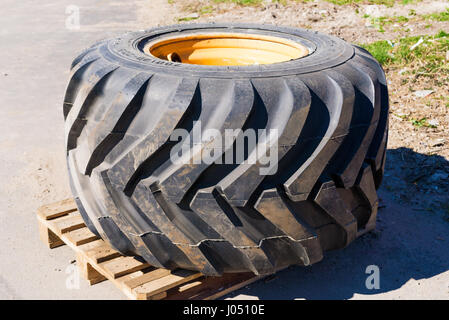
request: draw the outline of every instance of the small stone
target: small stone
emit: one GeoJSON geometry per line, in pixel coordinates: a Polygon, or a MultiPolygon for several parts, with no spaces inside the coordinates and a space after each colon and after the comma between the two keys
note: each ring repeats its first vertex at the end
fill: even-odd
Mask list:
{"type": "Polygon", "coordinates": [[[436,138],[438,139],[434,139],[429,142],[429,145],[432,147],[436,147],[444,145],[445,141],[445,139],[441,138],[436,138]]]}
{"type": "Polygon", "coordinates": [[[365,8],[365,14],[369,15],[373,17],[378,17],[382,16],[382,14],[380,10],[379,6],[375,5],[367,5],[365,8]]]}
{"type": "Polygon", "coordinates": [[[197,19],[199,18],[199,14],[197,13],[192,13],[190,14],[185,16],[181,19],[197,19]]]}
{"type": "Polygon", "coordinates": [[[439,125],[439,124],[438,120],[432,119],[428,120],[427,123],[431,126],[435,126],[435,127],[439,125]]]}
{"type": "Polygon", "coordinates": [[[432,90],[417,90],[419,91],[415,91],[414,94],[416,97],[423,98],[429,95],[435,91],[432,90]]]}

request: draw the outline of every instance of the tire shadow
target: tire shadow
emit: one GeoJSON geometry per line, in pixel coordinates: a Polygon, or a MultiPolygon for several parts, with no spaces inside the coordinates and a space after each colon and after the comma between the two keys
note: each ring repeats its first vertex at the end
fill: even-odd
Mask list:
{"type": "MultiPolygon", "coordinates": [[[[351,299],[355,294],[372,295],[389,292],[400,288],[411,279],[417,280],[430,278],[449,270],[449,178],[449,162],[439,155],[423,155],[406,148],[389,149],[384,181],[379,191],[380,203],[376,229],[359,238],[345,249],[325,253],[323,261],[309,267],[300,267],[294,266],[280,272],[270,280],[262,280],[227,296],[231,298],[240,295],[250,296],[261,299],[351,299]],[[367,289],[365,283],[369,274],[364,272],[369,265],[378,265],[380,272],[380,289],[367,289]]],[[[401,297],[407,298],[407,294],[401,293],[401,297]]],[[[441,286],[447,286],[446,282],[441,282],[441,286]]]]}

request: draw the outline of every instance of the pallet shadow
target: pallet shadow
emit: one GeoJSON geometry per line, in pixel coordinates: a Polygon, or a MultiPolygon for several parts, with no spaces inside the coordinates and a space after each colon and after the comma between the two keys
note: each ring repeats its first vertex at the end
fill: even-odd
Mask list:
{"type": "Polygon", "coordinates": [[[444,179],[444,172],[449,173],[449,162],[439,155],[423,155],[406,148],[389,150],[385,177],[379,193],[381,201],[376,230],[366,234],[344,249],[326,253],[322,261],[310,267],[291,267],[279,273],[270,281],[263,280],[227,296],[228,299],[242,295],[264,299],[348,299],[357,294],[370,295],[389,292],[400,288],[410,280],[428,279],[449,270],[449,203],[448,199],[449,179],[444,179]],[[367,290],[365,283],[368,276],[365,272],[368,265],[378,265],[380,272],[380,289],[367,290]],[[435,174],[443,177],[443,181],[435,181],[435,174]],[[420,203],[423,208],[419,208],[420,203]]]}

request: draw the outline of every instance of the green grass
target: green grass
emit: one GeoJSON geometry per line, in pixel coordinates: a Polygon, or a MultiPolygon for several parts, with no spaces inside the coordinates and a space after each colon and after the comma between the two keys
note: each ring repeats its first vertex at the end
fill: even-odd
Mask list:
{"type": "Polygon", "coordinates": [[[402,67],[406,65],[411,65],[415,66],[412,72],[417,75],[430,76],[438,75],[443,79],[448,78],[449,74],[449,65],[446,60],[446,52],[449,51],[449,33],[441,31],[434,36],[424,35],[423,36],[405,37],[391,42],[383,40],[377,41],[370,44],[361,45],[366,49],[384,66],[391,66],[402,67]],[[412,50],[411,49],[421,38],[423,38],[423,42],[412,50]]]}
{"type": "MultiPolygon", "coordinates": [[[[233,3],[244,6],[248,6],[261,4],[265,0],[212,0],[212,2],[217,3],[233,3]]],[[[311,0],[271,0],[272,3],[278,3],[282,5],[285,5],[289,3],[287,2],[304,2],[313,1],[311,0]]]]}
{"type": "Polygon", "coordinates": [[[394,57],[390,51],[394,50],[393,49],[393,48],[390,44],[390,43],[384,40],[382,40],[366,45],[362,45],[362,48],[363,47],[369,51],[376,59],[380,64],[385,65],[389,64],[393,61],[394,57]]]}
{"type": "MultiPolygon", "coordinates": [[[[371,17],[370,15],[366,14],[363,15],[363,18],[368,19],[369,17],[372,26],[376,28],[380,32],[386,32],[385,27],[388,25],[398,24],[402,25],[412,20],[414,21],[423,19],[425,20],[429,20],[442,22],[449,21],[449,7],[445,12],[441,12],[430,14],[417,16],[416,11],[411,9],[408,14],[409,17],[403,16],[391,16],[371,17]]],[[[427,24],[424,28],[430,28],[433,24],[427,24]]],[[[406,29],[402,31],[407,31],[406,29]]]]}
{"type": "MultiPolygon", "coordinates": [[[[380,32],[385,32],[384,26],[389,25],[390,25],[398,23],[405,23],[409,21],[409,18],[408,18],[404,16],[384,16],[380,17],[371,17],[371,24],[380,32]]],[[[362,16],[365,18],[369,18],[371,16],[367,15],[362,16]]]]}
{"type": "Polygon", "coordinates": [[[442,22],[445,21],[449,21],[449,8],[447,8],[446,11],[435,13],[424,15],[423,16],[424,20],[425,19],[436,21],[440,21],[442,22]]]}
{"type": "Polygon", "coordinates": [[[357,3],[372,4],[380,5],[384,5],[390,7],[391,7],[396,4],[408,4],[422,1],[420,0],[325,0],[332,3],[333,3],[337,5],[345,5],[357,3]]]}
{"type": "Polygon", "coordinates": [[[186,22],[198,19],[200,17],[181,17],[183,18],[178,18],[178,22],[186,22]]]}
{"type": "Polygon", "coordinates": [[[416,119],[414,118],[409,118],[408,116],[404,115],[393,114],[397,117],[407,121],[411,122],[413,126],[420,128],[422,127],[431,128],[436,128],[438,127],[429,123],[428,124],[427,118],[416,119]]]}
{"type": "Polygon", "coordinates": [[[408,120],[411,121],[413,125],[419,128],[422,127],[432,128],[436,128],[436,126],[434,125],[432,125],[427,122],[427,118],[422,118],[418,120],[419,119],[417,119],[412,118],[408,120]]]}
{"type": "Polygon", "coordinates": [[[201,15],[205,14],[212,13],[214,8],[212,7],[214,6],[204,6],[200,8],[198,12],[201,15]]]}
{"type": "Polygon", "coordinates": [[[263,2],[263,0],[213,0],[214,3],[235,3],[235,4],[247,6],[248,5],[255,5],[259,4],[263,2]]]}
{"type": "MultiPolygon", "coordinates": [[[[404,4],[415,3],[423,0],[324,0],[337,5],[348,5],[358,3],[371,4],[375,4],[379,5],[382,4],[390,7],[396,4],[404,4]]],[[[217,3],[234,3],[240,5],[246,6],[251,5],[257,5],[263,2],[263,0],[212,0],[212,2],[217,3]]],[[[273,3],[279,3],[284,5],[291,1],[292,2],[306,2],[312,0],[272,0],[273,3]]]]}
{"type": "Polygon", "coordinates": [[[433,98],[438,101],[440,102],[438,103],[442,103],[446,108],[449,108],[449,97],[447,96],[440,95],[439,97],[433,98]]]}

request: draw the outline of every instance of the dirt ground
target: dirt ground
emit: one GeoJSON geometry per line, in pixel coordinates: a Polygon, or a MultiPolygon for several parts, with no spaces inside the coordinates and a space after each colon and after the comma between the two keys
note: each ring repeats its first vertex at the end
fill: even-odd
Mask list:
{"type": "MultiPolygon", "coordinates": [[[[0,251],[0,299],[124,299],[113,285],[106,282],[90,287],[81,279],[79,289],[67,289],[67,273],[74,260],[72,251],[66,247],[49,250],[39,242],[34,212],[40,205],[70,197],[65,166],[62,107],[62,101],[70,63],[76,53],[97,40],[112,37],[129,30],[144,29],[163,24],[208,21],[239,21],[280,24],[314,29],[335,35],[355,43],[368,43],[382,39],[394,40],[404,36],[434,34],[441,30],[449,31],[448,21],[425,21],[419,16],[442,11],[449,6],[447,1],[427,1],[390,7],[360,4],[340,6],[323,1],[275,3],[267,2],[257,6],[243,7],[234,4],[187,0],[113,1],[61,0],[57,1],[5,0],[0,3],[3,30],[0,34],[0,98],[2,102],[0,136],[0,238],[3,245],[0,251]],[[407,23],[385,26],[385,32],[380,32],[374,22],[376,17],[410,14],[414,12],[407,23]],[[67,8],[74,5],[80,9],[80,28],[75,30],[66,28],[67,8]]],[[[346,249],[328,253],[323,261],[309,268],[291,267],[266,281],[262,281],[231,294],[227,298],[269,299],[449,299],[449,293],[449,132],[449,109],[437,97],[447,97],[448,85],[434,86],[435,79],[422,78],[412,79],[404,86],[404,80],[414,76],[401,72],[403,68],[393,67],[386,70],[389,82],[391,103],[390,132],[385,179],[380,191],[381,207],[376,230],[357,240],[346,249]],[[365,287],[366,267],[373,264],[379,266],[381,279],[380,289],[370,290],[365,287]],[[417,127],[402,116],[431,119],[437,128],[417,127]],[[431,87],[433,92],[425,98],[416,97],[415,91],[431,87]]]]}

